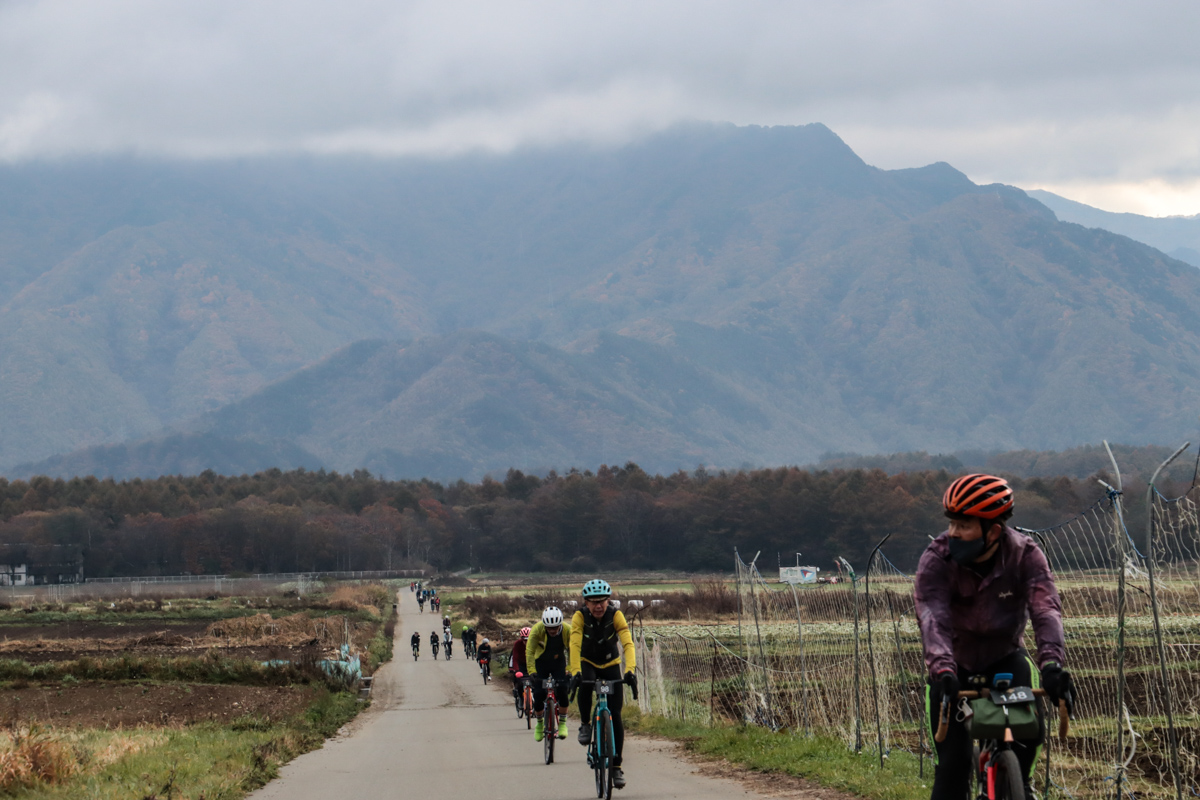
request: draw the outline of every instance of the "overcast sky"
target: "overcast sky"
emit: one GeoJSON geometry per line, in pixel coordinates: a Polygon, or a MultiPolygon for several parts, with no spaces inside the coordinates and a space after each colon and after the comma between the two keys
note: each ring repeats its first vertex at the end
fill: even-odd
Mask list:
{"type": "Polygon", "coordinates": [[[569,141],[615,144],[688,118],[768,125],[823,122],[869,162],[890,169],[947,160],[975,180],[1046,189],[1103,208],[1159,215],[1200,213],[1200,1],[1165,2],[853,2],[777,2],[677,0],[521,2],[517,0],[404,2],[90,0],[49,2],[0,1],[0,160],[12,160],[103,152],[200,157],[299,151],[440,155],[569,141]]]}

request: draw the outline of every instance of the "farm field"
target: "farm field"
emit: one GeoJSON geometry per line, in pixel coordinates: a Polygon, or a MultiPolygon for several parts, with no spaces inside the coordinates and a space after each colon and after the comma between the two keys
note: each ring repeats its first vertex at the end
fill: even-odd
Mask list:
{"type": "Polygon", "coordinates": [[[320,743],[361,710],[359,683],[391,656],[395,588],[378,583],[309,584],[300,588],[284,586],[262,594],[194,597],[143,595],[118,599],[74,597],[70,602],[0,604],[0,792],[24,798],[89,796],[98,798],[239,797],[268,780],[282,763],[320,743]]]}

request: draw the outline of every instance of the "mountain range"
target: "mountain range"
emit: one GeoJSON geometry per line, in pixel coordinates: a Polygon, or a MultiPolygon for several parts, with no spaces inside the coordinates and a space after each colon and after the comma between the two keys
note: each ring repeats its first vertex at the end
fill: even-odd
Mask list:
{"type": "Polygon", "coordinates": [[[1130,213],[1109,212],[1074,201],[1044,190],[1028,190],[1028,194],[1050,208],[1060,220],[1117,233],[1150,245],[1178,259],[1200,268],[1200,215],[1183,216],[1151,217],[1130,213]]]}
{"type": "Polygon", "coordinates": [[[1106,438],[1135,444],[1171,443],[1194,430],[1200,379],[1200,270],[1128,237],[1061,221],[1042,203],[1007,185],[978,186],[947,164],[891,172],[871,167],[825,126],[761,128],[695,123],[612,149],[563,148],[443,160],[275,159],[188,163],[110,160],[0,166],[0,414],[0,462],[6,474],[142,474],[300,466],[372,470],[390,477],[474,477],[511,468],[534,470],[634,461],[652,470],[812,462],[824,453],[1065,448],[1106,438]]]}

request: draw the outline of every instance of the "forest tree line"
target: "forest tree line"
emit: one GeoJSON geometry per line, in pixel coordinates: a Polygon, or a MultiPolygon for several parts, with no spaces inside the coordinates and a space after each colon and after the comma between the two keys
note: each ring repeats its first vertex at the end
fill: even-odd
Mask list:
{"type": "MultiPolygon", "coordinates": [[[[806,470],[793,467],[731,472],[681,471],[668,476],[652,475],[632,464],[539,477],[511,469],[503,481],[486,478],[479,483],[380,480],[366,472],[272,471],[234,477],[213,474],[128,481],[34,478],[27,482],[0,480],[0,543],[73,545],[82,549],[87,576],[194,574],[396,569],[427,565],[435,569],[574,571],[623,568],[730,571],[734,547],[748,557],[761,550],[760,565],[773,568],[777,552],[786,565],[801,551],[803,562],[830,569],[837,555],[861,565],[878,539],[892,532],[886,553],[902,569],[911,570],[929,538],[945,528],[940,502],[945,486],[956,476],[942,469],[889,475],[881,470],[806,470]]],[[[1095,481],[1060,478],[1014,479],[1018,524],[1036,528],[1057,524],[1091,505],[1102,495],[1095,481]]]]}

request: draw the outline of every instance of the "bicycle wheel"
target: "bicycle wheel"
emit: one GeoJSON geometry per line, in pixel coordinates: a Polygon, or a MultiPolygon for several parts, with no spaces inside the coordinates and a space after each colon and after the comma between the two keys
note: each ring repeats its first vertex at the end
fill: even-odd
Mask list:
{"type": "Polygon", "coordinates": [[[524,715],[524,709],[521,695],[514,696],[514,702],[518,718],[522,718],[524,715]]]}
{"type": "Polygon", "coordinates": [[[996,795],[996,800],[1025,800],[1024,782],[1021,776],[1019,763],[1015,753],[1010,750],[1002,750],[997,755],[996,764],[997,774],[995,783],[996,795]]]}
{"type": "Polygon", "coordinates": [[[607,767],[603,766],[603,760],[598,754],[594,758],[594,766],[596,790],[597,798],[604,798],[608,776],[607,767]]]}
{"type": "Polygon", "coordinates": [[[532,703],[530,695],[530,690],[527,686],[523,691],[521,696],[524,715],[527,723],[527,730],[532,728],[532,718],[533,714],[532,703]]]}
{"type": "Polygon", "coordinates": [[[613,788],[612,777],[615,770],[614,762],[615,760],[615,736],[612,725],[611,715],[606,709],[604,713],[605,741],[606,783],[606,794],[604,800],[611,800],[613,788]]]}
{"type": "Polygon", "coordinates": [[[598,798],[602,800],[611,800],[612,792],[611,776],[612,760],[611,752],[613,745],[612,741],[611,716],[605,707],[597,716],[593,736],[596,743],[597,751],[596,765],[598,798]]]}
{"type": "Polygon", "coordinates": [[[543,740],[544,748],[544,760],[547,765],[552,764],[554,760],[554,748],[557,737],[557,720],[554,700],[551,696],[547,701],[543,714],[544,734],[543,740]]]}

